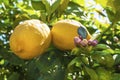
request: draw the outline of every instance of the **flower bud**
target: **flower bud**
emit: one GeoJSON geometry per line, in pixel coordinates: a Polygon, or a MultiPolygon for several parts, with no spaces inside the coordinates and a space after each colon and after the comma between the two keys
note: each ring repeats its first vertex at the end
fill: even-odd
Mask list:
{"type": "Polygon", "coordinates": [[[82,41],[83,40],[82,36],[79,35],[79,37],[82,41]]]}
{"type": "Polygon", "coordinates": [[[92,42],[92,46],[96,46],[98,43],[98,41],[97,40],[93,40],[92,42]]]}
{"type": "Polygon", "coordinates": [[[80,44],[81,40],[79,37],[75,37],[74,40],[74,42],[76,46],[80,44]]]}
{"type": "Polygon", "coordinates": [[[99,43],[98,42],[97,40],[89,40],[88,43],[88,45],[95,46],[99,43]]]}
{"type": "Polygon", "coordinates": [[[88,43],[87,39],[83,39],[80,43],[81,45],[85,47],[86,45],[87,47],[88,43]]]}
{"type": "Polygon", "coordinates": [[[88,43],[88,45],[92,45],[92,40],[89,40],[88,43]]]}

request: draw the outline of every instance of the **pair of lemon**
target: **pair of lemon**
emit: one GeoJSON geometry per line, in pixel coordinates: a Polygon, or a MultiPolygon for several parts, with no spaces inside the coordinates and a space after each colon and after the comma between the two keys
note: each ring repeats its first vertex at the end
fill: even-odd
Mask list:
{"type": "MultiPolygon", "coordinates": [[[[23,59],[31,59],[44,53],[49,46],[51,42],[52,41],[55,46],[59,49],[64,50],[70,50],[74,48],[75,47],[74,42],[74,40],[73,40],[75,36],[78,36],[77,30],[81,25],[78,21],[72,20],[67,20],[69,19],[63,20],[61,20],[55,23],[50,31],[49,27],[46,24],[39,20],[33,19],[31,20],[27,20],[23,22],[22,22],[19,24],[18,25],[14,30],[11,36],[10,37],[10,47],[13,52],[19,57],[23,59]]],[[[87,30],[88,33],[87,38],[88,39],[92,38],[91,37],[91,36],[87,30]]]]}

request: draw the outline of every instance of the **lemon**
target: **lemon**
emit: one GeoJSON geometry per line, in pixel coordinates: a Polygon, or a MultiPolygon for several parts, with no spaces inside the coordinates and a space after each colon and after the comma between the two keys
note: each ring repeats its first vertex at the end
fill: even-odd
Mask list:
{"type": "Polygon", "coordinates": [[[14,30],[10,37],[10,47],[13,52],[19,57],[23,59],[31,59],[40,55],[44,53],[47,48],[49,47],[51,40],[51,33],[49,28],[46,24],[39,20],[33,19],[31,20],[27,20],[17,25],[14,30]]]}
{"type": "MultiPolygon", "coordinates": [[[[77,31],[79,27],[83,26],[81,23],[75,20],[74,20],[64,19],[66,20],[61,20],[55,23],[53,26],[51,31],[52,35],[52,39],[53,43],[58,49],[63,50],[70,50],[74,48],[75,47],[74,40],[73,40],[75,36],[79,36],[78,35],[77,31]]],[[[87,32],[88,36],[87,34],[87,39],[88,41],[91,37],[90,33],[88,32],[86,28],[85,28],[87,32]]]]}

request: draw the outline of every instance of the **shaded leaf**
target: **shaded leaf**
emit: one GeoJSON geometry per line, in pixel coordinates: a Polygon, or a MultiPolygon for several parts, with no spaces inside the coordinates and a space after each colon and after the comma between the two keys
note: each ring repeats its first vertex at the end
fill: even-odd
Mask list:
{"type": "Polygon", "coordinates": [[[19,74],[15,72],[13,72],[8,78],[8,80],[19,80],[19,74]]]}
{"type": "Polygon", "coordinates": [[[96,69],[96,72],[98,75],[99,80],[111,80],[111,72],[104,69],[105,68],[100,67],[96,69]]]}
{"type": "Polygon", "coordinates": [[[99,80],[98,77],[98,76],[95,71],[96,70],[86,67],[85,68],[86,71],[90,77],[90,80],[99,80]]]}
{"type": "Polygon", "coordinates": [[[106,10],[108,17],[111,22],[114,22],[115,16],[115,11],[114,13],[113,9],[109,8],[106,8],[106,10]]]}
{"type": "Polygon", "coordinates": [[[115,65],[120,64],[120,54],[118,54],[115,59],[115,65]]]}
{"type": "Polygon", "coordinates": [[[70,71],[74,71],[74,67],[79,67],[80,69],[81,65],[81,61],[80,57],[75,57],[68,65],[68,70],[70,71]]]}
{"type": "Polygon", "coordinates": [[[120,80],[120,74],[118,73],[114,73],[110,76],[112,76],[112,79],[110,80],[120,80]]]}
{"type": "Polygon", "coordinates": [[[120,0],[113,0],[113,4],[116,11],[116,12],[120,10],[120,0]]]}

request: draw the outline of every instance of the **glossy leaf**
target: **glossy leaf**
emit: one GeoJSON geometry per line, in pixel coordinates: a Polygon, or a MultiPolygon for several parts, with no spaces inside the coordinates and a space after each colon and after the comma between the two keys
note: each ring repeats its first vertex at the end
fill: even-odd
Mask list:
{"type": "Polygon", "coordinates": [[[95,46],[94,49],[97,50],[102,50],[109,49],[111,48],[107,45],[103,44],[99,44],[95,46]]]}

